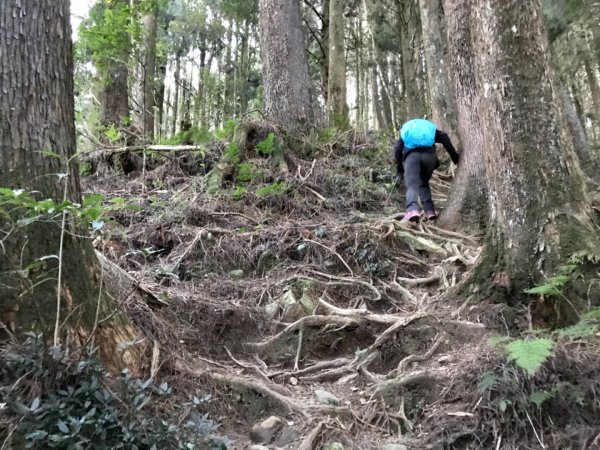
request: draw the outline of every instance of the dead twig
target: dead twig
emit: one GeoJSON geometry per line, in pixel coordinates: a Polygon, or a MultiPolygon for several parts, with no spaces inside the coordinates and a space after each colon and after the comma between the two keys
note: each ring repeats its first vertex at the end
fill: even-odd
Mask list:
{"type": "Polygon", "coordinates": [[[314,243],[315,244],[322,247],[329,251],[337,257],[342,263],[354,278],[354,273],[350,267],[346,262],[341,256],[340,254],[333,249],[319,242],[309,239],[304,239],[304,242],[314,243]]]}

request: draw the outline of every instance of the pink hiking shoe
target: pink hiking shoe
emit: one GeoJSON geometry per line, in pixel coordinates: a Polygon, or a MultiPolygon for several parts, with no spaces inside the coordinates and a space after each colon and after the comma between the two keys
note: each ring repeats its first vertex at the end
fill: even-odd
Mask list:
{"type": "Polygon", "coordinates": [[[407,221],[414,222],[419,222],[421,214],[418,210],[411,210],[413,211],[408,211],[401,220],[401,222],[409,222],[407,221]]]}
{"type": "Polygon", "coordinates": [[[436,212],[437,211],[426,211],[424,214],[426,219],[430,221],[436,220],[438,216],[436,212]]]}

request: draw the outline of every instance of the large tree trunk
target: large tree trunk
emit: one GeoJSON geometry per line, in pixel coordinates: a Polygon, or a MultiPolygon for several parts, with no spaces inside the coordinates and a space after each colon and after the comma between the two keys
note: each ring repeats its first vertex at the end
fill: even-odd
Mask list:
{"type": "MultiPolygon", "coordinates": [[[[52,199],[59,203],[65,198],[72,202],[81,202],[78,167],[71,159],[75,151],[74,105],[73,98],[73,69],[69,0],[22,0],[17,2],[0,1],[0,78],[2,82],[2,94],[0,98],[0,186],[28,191],[38,200],[52,199]]],[[[81,346],[92,331],[109,368],[137,365],[139,345],[120,352],[117,346],[135,338],[135,331],[120,312],[118,302],[101,290],[102,270],[89,240],[80,237],[82,229],[69,217],[34,221],[28,225],[16,222],[28,211],[19,207],[0,220],[2,232],[12,228],[10,235],[3,234],[3,244],[0,248],[0,321],[17,334],[30,330],[44,333],[48,340],[54,334],[54,344],[81,346]]]]}
{"type": "Polygon", "coordinates": [[[401,34],[400,43],[402,55],[401,59],[402,65],[404,85],[404,97],[408,117],[404,117],[403,121],[411,118],[424,116],[427,112],[425,97],[424,93],[420,88],[422,80],[418,79],[421,67],[421,59],[420,55],[421,45],[421,29],[418,0],[396,0],[398,26],[401,34]]]}
{"type": "Polygon", "coordinates": [[[420,11],[425,60],[426,60],[429,95],[433,120],[439,128],[448,132],[456,142],[457,132],[455,97],[448,78],[447,57],[446,53],[447,41],[444,28],[445,21],[442,10],[442,0],[420,0],[420,11]]]}
{"type": "Polygon", "coordinates": [[[348,104],[346,101],[346,47],[344,37],[344,0],[329,0],[329,83],[327,87],[327,111],[329,115],[329,122],[334,125],[345,128],[349,125],[348,114],[348,104]]]}
{"type": "Polygon", "coordinates": [[[259,23],[262,54],[265,109],[268,117],[275,122],[287,128],[295,128],[303,126],[318,126],[318,117],[317,106],[312,97],[307,58],[305,50],[300,11],[298,0],[259,0],[259,23]]]}
{"type": "Polygon", "coordinates": [[[470,17],[469,0],[444,0],[444,8],[446,15],[450,75],[454,83],[452,91],[456,93],[458,132],[462,144],[458,172],[440,221],[441,225],[448,228],[463,229],[478,232],[483,231],[488,215],[488,203],[485,178],[484,148],[479,98],[475,84],[474,59],[470,26],[470,17]]]}
{"type": "Polygon", "coordinates": [[[549,55],[548,45],[542,22],[543,15],[540,0],[471,0],[473,17],[470,24],[473,36],[476,78],[475,90],[480,93],[483,142],[491,204],[491,224],[486,241],[486,248],[480,270],[480,284],[498,289],[518,300],[523,290],[542,280],[545,275],[552,275],[574,252],[589,249],[593,244],[589,217],[590,205],[585,192],[585,186],[572,143],[568,138],[549,55]]]}
{"type": "Polygon", "coordinates": [[[141,109],[140,116],[140,127],[146,141],[151,141],[153,138],[154,127],[155,105],[154,90],[156,71],[156,47],[158,6],[154,6],[142,19],[143,47],[141,59],[141,74],[138,104],[141,109]]]}

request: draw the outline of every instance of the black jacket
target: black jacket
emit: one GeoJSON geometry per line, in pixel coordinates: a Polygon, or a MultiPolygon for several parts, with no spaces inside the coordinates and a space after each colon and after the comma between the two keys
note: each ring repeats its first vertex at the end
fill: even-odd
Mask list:
{"type": "MultiPolygon", "coordinates": [[[[448,153],[454,164],[458,164],[459,160],[459,155],[453,145],[449,137],[445,132],[436,129],[435,139],[435,143],[439,143],[442,144],[448,153]]],[[[403,160],[408,152],[404,152],[404,143],[400,137],[394,146],[394,152],[398,175],[403,176],[404,174],[403,160]]],[[[411,149],[410,151],[420,150],[419,148],[415,149],[411,149]]],[[[435,150],[435,144],[431,149],[435,150]]]]}

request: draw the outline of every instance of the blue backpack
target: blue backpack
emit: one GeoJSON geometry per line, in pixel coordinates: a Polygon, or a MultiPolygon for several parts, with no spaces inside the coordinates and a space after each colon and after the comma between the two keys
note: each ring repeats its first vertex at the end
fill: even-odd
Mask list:
{"type": "Polygon", "coordinates": [[[408,151],[419,147],[432,147],[435,143],[435,136],[437,128],[436,125],[429,121],[424,119],[414,119],[407,122],[401,127],[400,136],[404,144],[404,146],[408,151]]]}

